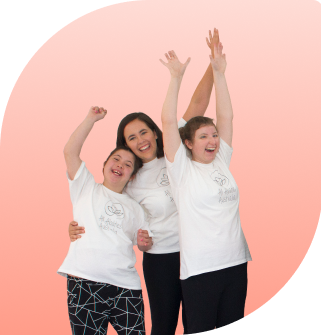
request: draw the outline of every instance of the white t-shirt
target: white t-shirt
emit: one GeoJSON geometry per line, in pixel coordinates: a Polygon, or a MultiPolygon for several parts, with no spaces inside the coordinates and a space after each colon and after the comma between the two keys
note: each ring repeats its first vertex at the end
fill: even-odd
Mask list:
{"type": "Polygon", "coordinates": [[[147,213],[147,219],[149,223],[149,227],[154,236],[152,248],[147,253],[159,254],[177,252],[180,250],[179,244],[178,227],[178,215],[176,206],[172,194],[167,174],[165,158],[163,157],[158,159],[156,158],[149,162],[144,164],[142,168],[138,171],[133,181],[129,182],[124,191],[141,205],[147,213]]]}
{"type": "MultiPolygon", "coordinates": [[[[144,163],[142,168],[138,172],[134,180],[129,182],[124,192],[128,194],[139,203],[146,211],[150,229],[154,236],[154,243],[151,249],[147,253],[160,254],[176,252],[180,251],[178,229],[178,212],[172,194],[167,172],[165,158],[163,157],[158,159],[156,157],[152,162],[144,163]]],[[[179,128],[184,126],[186,122],[182,117],[177,124],[179,128]]]]}
{"type": "Polygon", "coordinates": [[[71,244],[67,256],[57,272],[64,276],[68,274],[94,281],[111,284],[119,287],[137,290],[141,289],[140,279],[135,267],[136,258],[133,247],[136,243],[138,229],[144,229],[149,231],[148,224],[145,220],[145,213],[138,203],[127,195],[114,192],[102,185],[96,183],[93,176],[87,169],[83,161],[73,180],[69,179],[70,193],[73,209],[73,216],[80,226],[84,226],[86,232],[81,238],[71,244]]]}
{"type": "Polygon", "coordinates": [[[239,190],[229,169],[232,152],[232,148],[220,138],[220,148],[213,162],[209,164],[202,164],[191,160],[187,155],[186,147],[181,143],[172,164],[166,158],[166,165],[175,201],[179,214],[179,225],[181,265],[180,278],[185,279],[191,276],[222,269],[241,264],[252,259],[241,227],[239,213],[239,190]]]}

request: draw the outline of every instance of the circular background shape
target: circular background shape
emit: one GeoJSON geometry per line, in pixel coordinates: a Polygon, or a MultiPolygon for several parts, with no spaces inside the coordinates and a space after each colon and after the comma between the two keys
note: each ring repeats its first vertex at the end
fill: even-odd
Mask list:
{"type": "MultiPolygon", "coordinates": [[[[234,109],[234,152],[231,169],[241,192],[241,221],[254,260],[249,265],[249,282],[246,315],[260,307],[280,290],[294,273],[307,252],[316,229],[320,210],[320,69],[319,30],[320,24],[317,8],[287,1],[267,4],[250,1],[238,3],[232,1],[220,2],[211,0],[196,3],[176,2],[132,2],[104,8],[91,13],[71,23],[52,37],[32,58],[20,76],[10,97],[3,122],[0,151],[0,170],[1,198],[6,200],[6,206],[1,210],[0,221],[9,223],[3,227],[1,238],[1,251],[3,255],[16,250],[2,265],[19,264],[4,281],[4,287],[20,288],[20,299],[28,303],[28,310],[19,319],[16,332],[34,328],[35,318],[29,313],[37,309],[37,326],[49,334],[70,333],[66,303],[65,279],[54,274],[64,259],[69,243],[66,227],[72,216],[62,150],[69,136],[85,116],[90,106],[101,105],[108,109],[108,120],[96,125],[82,151],[82,157],[98,182],[102,181],[102,163],[115,145],[116,131],[119,121],[130,112],[142,111],[150,115],[160,127],[160,113],[169,80],[168,72],[158,61],[166,51],[174,49],[181,60],[192,58],[182,83],[178,111],[179,117],[185,112],[191,97],[209,62],[205,38],[216,22],[227,55],[228,65],[226,74],[234,109]],[[306,39],[306,52],[297,52],[301,43],[306,39]],[[55,315],[55,323],[48,327],[48,315],[55,315]],[[27,273],[33,274],[24,278],[24,284],[21,290],[21,275],[27,273]],[[242,16],[246,7],[254,9],[242,16]],[[16,236],[13,241],[7,236],[16,236]]],[[[12,289],[3,292],[8,311],[15,309],[16,299],[12,299],[12,289]]],[[[144,291],[147,334],[150,328],[150,317],[147,295],[144,291]]],[[[137,252],[137,268],[144,286],[141,265],[142,254],[137,252]]],[[[212,98],[206,116],[215,117],[215,105],[212,98]]],[[[12,313],[6,316],[6,325],[16,324],[16,315],[12,313]]],[[[181,320],[176,333],[182,333],[181,320]]],[[[108,334],[115,333],[110,326],[108,334]]]]}

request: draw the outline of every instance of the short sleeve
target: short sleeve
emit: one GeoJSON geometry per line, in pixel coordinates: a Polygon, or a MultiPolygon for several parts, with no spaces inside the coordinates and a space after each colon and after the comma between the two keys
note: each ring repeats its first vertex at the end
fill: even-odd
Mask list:
{"type": "Polygon", "coordinates": [[[176,186],[180,186],[180,184],[184,181],[184,177],[185,171],[187,167],[189,159],[187,156],[186,148],[184,144],[181,142],[179,147],[175,155],[174,162],[172,162],[172,163],[168,161],[166,155],[165,156],[166,165],[168,174],[170,180],[170,184],[176,186]]]}
{"type": "Polygon", "coordinates": [[[187,122],[182,118],[178,121],[178,128],[184,127],[185,126],[187,122]]]}
{"type": "Polygon", "coordinates": [[[70,179],[67,172],[67,176],[69,183],[70,197],[73,205],[75,205],[82,193],[91,191],[95,184],[95,181],[93,176],[88,170],[86,167],[84,162],[83,161],[75,176],[73,180],[70,179]]]}
{"type": "Polygon", "coordinates": [[[233,150],[233,148],[228,145],[224,140],[220,138],[220,146],[219,151],[217,154],[218,157],[224,161],[227,166],[228,167],[229,167],[233,150]]]}

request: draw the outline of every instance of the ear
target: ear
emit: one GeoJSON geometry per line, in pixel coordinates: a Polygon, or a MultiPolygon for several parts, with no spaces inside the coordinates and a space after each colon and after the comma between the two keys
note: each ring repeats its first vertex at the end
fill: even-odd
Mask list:
{"type": "Polygon", "coordinates": [[[135,177],[135,175],[132,175],[129,180],[130,181],[132,181],[135,177]]]}
{"type": "Polygon", "coordinates": [[[158,137],[155,130],[153,131],[155,139],[156,139],[157,141],[158,137]]]}
{"type": "Polygon", "coordinates": [[[192,150],[192,145],[191,140],[190,142],[187,138],[185,141],[185,145],[189,148],[188,149],[192,150]]]}

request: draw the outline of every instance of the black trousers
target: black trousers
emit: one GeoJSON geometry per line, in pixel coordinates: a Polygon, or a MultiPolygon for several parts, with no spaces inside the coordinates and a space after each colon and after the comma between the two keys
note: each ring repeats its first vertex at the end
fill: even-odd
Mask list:
{"type": "MultiPolygon", "coordinates": [[[[152,322],[152,326],[151,335],[174,335],[177,327],[180,304],[182,299],[181,282],[179,278],[180,270],[180,257],[179,252],[164,254],[152,254],[144,252],[143,259],[143,270],[149,299],[152,322]]],[[[186,329],[184,306],[182,306],[182,315],[184,330],[186,329]]]]}
{"type": "Polygon", "coordinates": [[[131,290],[104,283],[90,281],[85,279],[68,276],[67,284],[69,317],[73,335],[106,335],[109,321],[119,335],[145,335],[144,314],[144,308],[142,294],[142,290],[131,290]]]}
{"type": "Polygon", "coordinates": [[[205,273],[190,277],[181,281],[182,285],[183,298],[185,305],[185,310],[187,322],[187,332],[184,334],[189,334],[207,331],[227,325],[244,317],[244,310],[247,291],[247,262],[243,264],[211,272],[205,273]]]}

